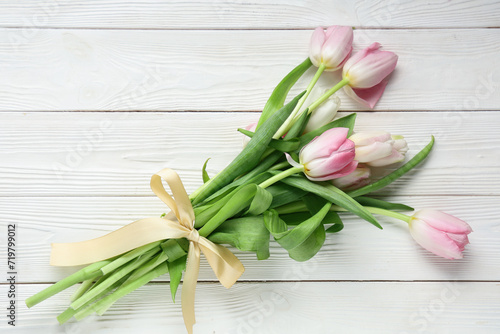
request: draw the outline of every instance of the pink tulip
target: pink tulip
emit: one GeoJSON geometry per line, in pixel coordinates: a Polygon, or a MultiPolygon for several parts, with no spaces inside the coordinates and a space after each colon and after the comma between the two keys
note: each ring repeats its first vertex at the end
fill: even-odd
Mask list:
{"type": "Polygon", "coordinates": [[[416,212],[411,218],[409,224],[411,234],[414,239],[418,243],[424,248],[437,255],[449,259],[459,259],[463,258],[462,252],[469,241],[467,235],[472,232],[471,227],[465,222],[453,216],[437,210],[427,209],[416,212]]]}
{"type": "Polygon", "coordinates": [[[365,163],[371,166],[376,167],[384,166],[405,160],[405,154],[408,150],[406,142],[402,136],[393,136],[389,133],[384,131],[368,131],[366,132],[360,132],[353,135],[348,139],[352,140],[355,144],[356,160],[361,163],[365,163]]]}
{"type": "Polygon", "coordinates": [[[355,100],[371,108],[373,108],[383,93],[387,84],[386,77],[394,70],[397,63],[398,57],[395,53],[387,51],[380,51],[380,43],[374,43],[367,48],[358,52],[349,59],[345,64],[343,68],[343,79],[348,79],[348,84],[344,88],[346,94],[355,100]]]}
{"type": "Polygon", "coordinates": [[[343,26],[329,26],[326,31],[321,27],[316,28],[311,38],[309,53],[311,62],[318,67],[322,64],[326,67],[325,71],[335,71],[341,68],[347,60],[352,51],[353,32],[351,27],[343,26]]]}
{"type": "Polygon", "coordinates": [[[351,173],[345,176],[332,180],[332,184],[338,188],[344,190],[354,190],[369,184],[370,182],[371,171],[369,167],[361,164],[358,164],[357,168],[351,173]]]}
{"type": "Polygon", "coordinates": [[[310,143],[303,147],[299,154],[299,163],[295,162],[288,154],[287,159],[292,166],[303,168],[307,178],[313,181],[323,181],[338,178],[349,174],[355,170],[358,162],[354,161],[355,151],[354,143],[347,138],[348,132],[348,128],[332,128],[312,140],[310,143]]]}
{"type": "Polygon", "coordinates": [[[405,155],[408,150],[407,141],[401,136],[390,136],[393,142],[391,154],[383,158],[376,160],[370,162],[369,165],[373,167],[378,167],[385,166],[400,162],[405,159],[405,155]]]}

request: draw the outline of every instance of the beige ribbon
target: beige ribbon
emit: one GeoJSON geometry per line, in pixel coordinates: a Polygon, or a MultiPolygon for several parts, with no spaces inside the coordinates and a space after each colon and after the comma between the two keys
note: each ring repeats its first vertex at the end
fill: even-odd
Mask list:
{"type": "Polygon", "coordinates": [[[136,248],[158,240],[185,238],[189,240],[189,246],[186,271],[183,282],[181,302],[184,320],[188,333],[192,334],[195,321],[194,309],[195,291],[199,271],[200,257],[202,251],[223,287],[230,288],[244,272],[244,267],[236,256],[225,247],[215,244],[199,234],[194,227],[194,221],[195,217],[191,202],[177,173],[170,169],[164,169],[151,177],[151,189],[171,210],[173,214],[177,217],[177,221],[157,217],[141,219],[99,238],[73,243],[58,243],[52,244],[51,265],[60,266],[73,266],[96,262],[119,255],[136,248]],[[174,197],[167,193],[162,183],[162,179],[166,181],[170,188],[174,197]]]}

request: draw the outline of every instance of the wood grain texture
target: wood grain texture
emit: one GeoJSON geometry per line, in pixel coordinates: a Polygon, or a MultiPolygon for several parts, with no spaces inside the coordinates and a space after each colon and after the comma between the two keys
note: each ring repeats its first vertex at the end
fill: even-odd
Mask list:
{"type": "Polygon", "coordinates": [[[360,27],[388,27],[392,28],[409,27],[453,27],[457,28],[472,27],[499,27],[500,6],[496,0],[425,1],[394,0],[374,1],[359,0],[355,1],[342,0],[302,1],[298,0],[284,1],[221,1],[171,1],[151,0],[129,3],[118,0],[96,0],[64,2],[53,0],[40,1],[36,3],[26,0],[0,3],[0,27],[25,27],[29,29],[33,27],[111,28],[162,29],[281,29],[314,28],[318,25],[329,25],[336,24],[360,27]]]}
{"type": "MultiPolygon", "coordinates": [[[[270,259],[263,261],[256,260],[255,254],[233,250],[247,268],[241,280],[355,280],[470,280],[487,281],[500,280],[500,225],[496,218],[498,197],[439,196],[421,197],[398,196],[389,199],[405,203],[418,209],[425,208],[439,209],[459,217],[469,223],[475,231],[470,235],[471,244],[466,249],[464,259],[453,261],[440,258],[424,250],[412,240],[405,223],[383,217],[378,217],[385,230],[379,230],[353,215],[342,214],[346,227],[340,233],[328,235],[324,246],[314,258],[304,263],[294,262],[279,245],[272,242],[270,259]]],[[[19,282],[46,282],[58,280],[74,272],[75,268],[49,267],[50,244],[54,242],[69,242],[86,240],[104,235],[138,219],[159,215],[169,209],[158,199],[145,197],[53,197],[43,198],[20,197],[16,198],[0,198],[0,230],[6,230],[8,224],[16,223],[18,227],[18,260],[19,282]]],[[[215,280],[214,275],[204,259],[200,274],[200,280],[215,280]]],[[[0,249],[0,257],[5,258],[7,249],[0,249]]]]}
{"type": "MultiPolygon", "coordinates": [[[[211,158],[208,165],[209,174],[214,175],[225,167],[238,153],[242,146],[243,136],[236,129],[256,121],[260,113],[77,113],[35,112],[29,113],[5,112],[0,114],[0,196],[131,196],[153,196],[149,186],[149,179],[152,174],[166,167],[178,170],[189,193],[201,185],[201,167],[207,158],[211,158]]],[[[417,195],[500,195],[500,181],[497,176],[500,169],[500,156],[494,152],[500,144],[500,114],[496,112],[372,112],[358,113],[355,131],[385,130],[406,136],[410,148],[409,157],[414,155],[428,143],[431,133],[437,138],[434,151],[423,164],[378,194],[417,195]]]]}
{"type": "MultiPolygon", "coordinates": [[[[500,325],[500,286],[495,283],[462,282],[458,283],[436,282],[423,283],[417,282],[359,282],[355,284],[343,282],[292,282],[288,283],[238,283],[228,290],[217,284],[200,283],[197,288],[196,301],[197,322],[194,333],[240,334],[253,333],[266,334],[289,333],[421,333],[437,334],[448,333],[469,334],[473,332],[484,334],[495,333],[500,325]]],[[[171,302],[169,288],[164,284],[150,284],[121,299],[101,317],[91,316],[80,322],[70,322],[60,327],[54,318],[67,307],[70,289],[30,309],[22,305],[23,300],[47,285],[20,285],[19,296],[19,322],[15,331],[8,331],[5,322],[0,323],[1,332],[26,333],[40,332],[47,333],[106,333],[117,331],[121,333],[184,333],[180,306],[171,302]]],[[[0,292],[5,293],[5,285],[1,285],[0,292]]]]}
{"type": "MultiPolygon", "coordinates": [[[[0,111],[148,110],[153,111],[250,111],[261,110],[272,90],[282,77],[306,57],[311,30],[205,30],[199,31],[101,30],[35,29],[27,41],[17,38],[23,29],[0,29],[0,111]]],[[[355,30],[356,49],[364,47],[375,41],[380,42],[386,50],[394,51],[400,56],[397,70],[393,73],[385,94],[377,106],[377,110],[495,110],[500,104],[500,60],[499,29],[421,30],[385,30],[381,29],[365,30],[355,30]]],[[[318,86],[324,88],[331,87],[340,78],[338,73],[325,76],[318,86]]],[[[343,97],[342,110],[365,110],[361,106],[343,97]]],[[[300,92],[308,83],[305,78],[292,94],[300,92]]]]}

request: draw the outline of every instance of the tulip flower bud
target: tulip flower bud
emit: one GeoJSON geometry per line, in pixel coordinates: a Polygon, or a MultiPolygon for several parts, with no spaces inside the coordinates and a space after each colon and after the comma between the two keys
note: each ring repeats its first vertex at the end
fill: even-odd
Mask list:
{"type": "Polygon", "coordinates": [[[383,158],[376,160],[370,162],[369,165],[373,167],[378,167],[385,166],[403,161],[405,159],[405,155],[408,150],[407,141],[401,136],[391,136],[393,142],[391,154],[383,158]]]}
{"type": "Polygon", "coordinates": [[[355,151],[355,147],[353,142],[347,138],[348,132],[348,128],[332,128],[315,138],[308,144],[302,148],[299,154],[299,163],[295,162],[288,154],[287,159],[290,164],[295,167],[299,167],[303,168],[307,178],[313,181],[323,181],[338,178],[349,174],[355,170],[357,166],[357,161],[354,161],[355,151]]]}
{"type": "Polygon", "coordinates": [[[402,136],[393,136],[389,133],[384,131],[370,131],[353,134],[349,139],[355,143],[356,156],[355,158],[358,162],[367,164],[374,167],[379,167],[395,163],[404,160],[405,154],[408,150],[406,142],[402,136]]]}
{"type": "Polygon", "coordinates": [[[465,247],[469,242],[467,235],[472,232],[471,227],[465,222],[453,216],[437,210],[425,209],[417,212],[412,216],[409,223],[410,233],[417,243],[429,251],[439,256],[449,259],[459,259],[463,258],[463,251],[465,247]]]}
{"type": "Polygon", "coordinates": [[[343,26],[329,26],[326,31],[321,27],[316,28],[311,38],[309,53],[311,62],[318,67],[322,64],[326,67],[325,71],[335,71],[341,68],[347,60],[352,50],[353,32],[351,27],[343,26]]]}
{"type": "MultiPolygon", "coordinates": [[[[304,134],[314,130],[315,130],[331,122],[335,117],[340,106],[340,98],[335,95],[331,96],[317,108],[313,110],[311,114],[307,124],[304,130],[304,134]]],[[[306,100],[304,105],[309,105],[313,102],[320,98],[322,94],[326,92],[326,90],[322,92],[318,89],[314,89],[306,100]]]]}
{"type": "Polygon", "coordinates": [[[369,167],[361,164],[358,164],[357,168],[351,173],[345,176],[332,180],[332,184],[338,188],[344,190],[344,191],[357,189],[364,186],[369,184],[370,182],[371,171],[369,167]]]}
{"type": "Polygon", "coordinates": [[[387,84],[386,78],[394,69],[397,63],[398,57],[395,53],[387,51],[380,51],[380,43],[374,43],[367,48],[358,52],[349,59],[345,64],[343,68],[343,79],[348,80],[348,85],[344,87],[346,94],[355,100],[371,108],[373,108],[381,96],[387,84]]]}

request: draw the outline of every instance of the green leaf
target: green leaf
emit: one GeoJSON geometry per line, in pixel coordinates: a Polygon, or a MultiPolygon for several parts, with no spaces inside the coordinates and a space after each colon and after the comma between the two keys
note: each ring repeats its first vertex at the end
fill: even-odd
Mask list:
{"type": "Polygon", "coordinates": [[[344,225],[338,214],[335,212],[330,211],[326,216],[323,222],[325,224],[334,224],[325,230],[328,233],[336,233],[340,231],[344,228],[344,225]]]}
{"type": "MultiPolygon", "coordinates": [[[[313,194],[308,194],[301,199],[305,204],[311,214],[315,214],[328,202],[323,198],[313,194]]],[[[339,216],[336,212],[330,211],[326,213],[326,214],[322,221],[322,225],[334,224],[325,231],[329,233],[334,233],[339,231],[343,229],[343,224],[339,216]]]]}
{"type": "Polygon", "coordinates": [[[210,178],[207,172],[206,173],[206,168],[209,160],[211,159],[209,157],[205,162],[202,168],[202,175],[203,183],[204,183],[208,182],[210,178]]]}
{"type": "MultiPolygon", "coordinates": [[[[298,138],[293,138],[289,140],[282,140],[272,139],[270,143],[269,142],[269,147],[281,152],[289,152],[297,150],[299,147],[300,142],[298,138]]],[[[238,131],[247,136],[251,138],[254,136],[254,132],[244,129],[239,128],[238,131]]]]}
{"type": "Polygon", "coordinates": [[[169,276],[170,274],[170,288],[172,296],[172,299],[175,303],[175,296],[182,277],[182,272],[186,269],[187,255],[186,255],[172,262],[167,261],[169,276]]]}
{"type": "Polygon", "coordinates": [[[319,183],[308,181],[305,177],[291,176],[280,181],[284,183],[315,194],[355,214],[379,228],[382,229],[380,225],[370,212],[367,211],[367,210],[351,197],[339,189],[332,185],[329,185],[325,183],[319,183]]]}
{"type": "MultiPolygon", "coordinates": [[[[215,216],[223,207],[227,205],[228,201],[244,187],[245,187],[245,184],[239,185],[237,187],[238,180],[220,190],[227,189],[219,197],[212,200],[210,200],[213,196],[209,197],[210,202],[206,205],[200,206],[195,207],[194,210],[196,219],[195,223],[195,227],[199,228],[203,226],[215,216]]],[[[263,173],[248,180],[248,183],[259,184],[268,178],[268,173],[263,173]]],[[[218,191],[214,196],[219,193],[218,191]]]]}
{"type": "Polygon", "coordinates": [[[273,91],[271,95],[263,109],[257,127],[258,128],[269,118],[278,110],[283,107],[286,98],[290,90],[299,78],[310,68],[312,64],[309,58],[306,58],[302,63],[297,66],[286,76],[282,80],[276,87],[273,91]]]}
{"type": "Polygon", "coordinates": [[[256,216],[261,214],[269,208],[273,200],[273,197],[270,192],[259,186],[255,186],[256,192],[253,198],[249,208],[245,214],[246,215],[256,216]]]}
{"type": "Polygon", "coordinates": [[[172,262],[186,255],[187,255],[187,251],[189,246],[189,242],[185,239],[169,239],[161,244],[162,251],[167,255],[168,262],[172,262]]]}
{"type": "Polygon", "coordinates": [[[348,136],[352,135],[356,117],[356,112],[346,116],[339,119],[333,121],[319,128],[301,136],[300,139],[300,146],[301,148],[307,144],[313,139],[321,134],[326,131],[333,128],[340,127],[348,128],[349,130],[348,136]]]}
{"type": "Polygon", "coordinates": [[[394,181],[412,169],[427,157],[431,150],[434,144],[434,138],[432,135],[430,143],[425,147],[416,155],[412,159],[402,166],[396,170],[379,180],[373,183],[361,188],[355,190],[347,193],[352,197],[356,197],[364,195],[373,192],[382,188],[386,186],[394,181]]]}
{"type": "Polygon", "coordinates": [[[309,112],[307,108],[306,110],[304,110],[299,119],[295,122],[287,133],[284,138],[287,139],[298,137],[302,134],[309,120],[311,115],[307,113],[309,112]]]}
{"type": "Polygon", "coordinates": [[[267,188],[266,188],[271,194],[273,198],[270,208],[278,207],[298,200],[304,196],[306,192],[300,189],[295,188],[280,182],[278,182],[267,188]]]}
{"type": "Polygon", "coordinates": [[[283,156],[283,152],[275,151],[268,156],[263,160],[253,169],[243,176],[237,179],[219,190],[206,199],[203,203],[210,201],[215,200],[219,197],[225,194],[226,195],[233,190],[239,186],[248,183],[254,183],[259,184],[268,178],[263,173],[267,170],[277,161],[283,156]],[[258,179],[263,176],[262,180],[258,179]]]}
{"type": "Polygon", "coordinates": [[[199,234],[206,237],[225,221],[241,213],[245,209],[250,206],[257,193],[260,198],[258,203],[256,203],[252,209],[256,212],[263,211],[263,207],[266,205],[270,205],[273,197],[269,198],[270,194],[268,195],[260,190],[266,190],[253,183],[242,186],[229,196],[229,199],[225,203],[201,229],[199,229],[199,234]]]}
{"type": "Polygon", "coordinates": [[[305,261],[310,259],[319,251],[325,240],[325,231],[322,225],[323,219],[331,207],[331,203],[326,203],[321,209],[311,217],[290,230],[285,222],[281,220],[275,210],[270,210],[264,213],[264,221],[268,229],[275,239],[284,249],[288,251],[290,257],[297,261],[305,261]]]}
{"type": "Polygon", "coordinates": [[[235,159],[221,172],[212,178],[205,185],[195,197],[192,204],[198,204],[211,195],[228,184],[236,178],[251,170],[258,165],[272,138],[276,132],[293,110],[299,99],[303,96],[305,91],[296,97],[290,102],[271,116],[262,126],[257,129],[254,136],[235,159]]]}
{"type": "Polygon", "coordinates": [[[228,244],[233,246],[242,251],[246,251],[255,252],[258,260],[263,260],[269,258],[269,243],[270,235],[264,223],[263,215],[258,216],[238,218],[227,220],[222,224],[209,236],[209,240],[218,244],[228,244]]]}
{"type": "Polygon", "coordinates": [[[412,211],[415,209],[411,207],[404,204],[388,202],[383,200],[369,197],[360,196],[355,198],[355,200],[359,203],[364,206],[381,208],[384,209],[392,211],[396,210],[407,211],[412,211]]]}

